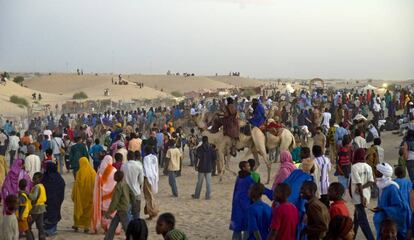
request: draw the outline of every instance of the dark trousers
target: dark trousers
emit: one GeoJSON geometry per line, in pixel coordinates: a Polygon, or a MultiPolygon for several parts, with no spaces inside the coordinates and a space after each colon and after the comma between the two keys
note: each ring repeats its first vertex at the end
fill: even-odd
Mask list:
{"type": "Polygon", "coordinates": [[[31,220],[29,223],[29,234],[30,234],[32,238],[30,239],[35,239],[33,234],[32,231],[32,227],[34,223],[36,223],[36,227],[38,230],[39,240],[45,240],[46,238],[45,232],[44,229],[44,214],[42,213],[40,214],[31,214],[32,219],[31,220]]]}
{"type": "Polygon", "coordinates": [[[117,211],[116,215],[114,217],[111,221],[109,228],[105,236],[104,240],[112,240],[114,239],[115,231],[118,226],[120,222],[125,233],[126,233],[127,227],[129,223],[128,215],[127,212],[123,211],[117,211]]]}
{"type": "Polygon", "coordinates": [[[14,150],[11,150],[9,151],[10,161],[10,168],[13,164],[13,162],[16,156],[16,152],[18,151],[14,150]]]}
{"type": "Polygon", "coordinates": [[[414,180],[414,160],[407,160],[406,163],[406,165],[409,177],[412,183],[414,180]]]}
{"type": "Polygon", "coordinates": [[[364,235],[367,240],[374,240],[374,237],[368,221],[364,206],[361,204],[357,204],[356,206],[355,204],[354,221],[354,232],[356,237],[358,229],[360,226],[364,235]]]}
{"type": "Polygon", "coordinates": [[[192,149],[189,150],[190,166],[194,166],[196,158],[196,148],[192,149]]]}
{"type": "Polygon", "coordinates": [[[134,198],[136,199],[132,199],[131,204],[131,211],[133,219],[138,219],[140,217],[141,203],[140,196],[136,197],[134,198]]]}

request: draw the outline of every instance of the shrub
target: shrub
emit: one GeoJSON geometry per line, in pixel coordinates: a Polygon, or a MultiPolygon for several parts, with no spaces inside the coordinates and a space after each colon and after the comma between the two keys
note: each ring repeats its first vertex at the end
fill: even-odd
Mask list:
{"type": "Polygon", "coordinates": [[[86,99],[89,97],[82,91],[80,92],[78,92],[73,95],[73,99],[86,99]]]}
{"type": "Polygon", "coordinates": [[[19,97],[15,95],[12,95],[10,98],[10,102],[11,102],[20,106],[24,106],[28,107],[29,105],[28,101],[24,98],[19,97]]]}
{"type": "Polygon", "coordinates": [[[247,89],[243,91],[243,95],[246,96],[253,96],[257,94],[253,89],[247,89]]]}
{"type": "Polygon", "coordinates": [[[172,94],[170,95],[173,95],[175,97],[181,97],[184,95],[180,92],[178,91],[174,91],[170,93],[172,94]]]}
{"type": "Polygon", "coordinates": [[[24,81],[24,77],[22,76],[16,76],[13,80],[15,83],[20,84],[24,81]]]}

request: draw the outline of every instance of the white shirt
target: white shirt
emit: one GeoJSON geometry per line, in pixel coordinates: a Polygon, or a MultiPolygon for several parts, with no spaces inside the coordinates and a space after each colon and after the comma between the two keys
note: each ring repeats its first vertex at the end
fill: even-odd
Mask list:
{"type": "Polygon", "coordinates": [[[367,144],[365,139],[363,137],[359,136],[355,137],[353,141],[355,145],[356,144],[358,147],[359,148],[367,148],[367,144]]]}
{"type": "Polygon", "coordinates": [[[141,186],[143,185],[144,177],[143,166],[141,162],[139,161],[135,161],[131,160],[126,163],[122,164],[121,171],[123,171],[125,176],[124,179],[125,181],[129,186],[136,197],[139,197],[141,194],[141,186]]]}
{"type": "Polygon", "coordinates": [[[331,113],[327,112],[325,112],[321,115],[323,116],[323,120],[322,125],[328,127],[328,129],[330,125],[331,113]]]}
{"type": "Polygon", "coordinates": [[[43,135],[47,135],[49,138],[50,141],[52,135],[52,131],[48,129],[43,131],[43,135]]]}
{"type": "Polygon", "coordinates": [[[19,144],[20,140],[19,137],[15,136],[15,135],[11,136],[9,138],[9,149],[15,151],[17,151],[19,148],[19,144]]]}
{"type": "Polygon", "coordinates": [[[191,108],[190,111],[190,115],[194,116],[194,115],[198,114],[197,113],[195,108],[191,108]]]}
{"type": "Polygon", "coordinates": [[[35,154],[31,154],[25,158],[25,164],[24,162],[25,168],[26,170],[31,178],[32,178],[35,173],[41,171],[41,162],[40,158],[36,155],[35,154]]]}
{"type": "Polygon", "coordinates": [[[158,160],[156,156],[152,154],[148,154],[150,155],[145,156],[143,160],[144,174],[150,184],[151,184],[153,193],[157,193],[158,191],[159,172],[158,169],[158,160]]]}
{"type": "MultiPolygon", "coordinates": [[[[356,192],[356,184],[360,184],[363,185],[369,182],[374,182],[374,180],[371,166],[366,163],[357,163],[352,165],[351,170],[351,182],[352,200],[354,204],[361,204],[361,199],[360,195],[356,192]]],[[[367,205],[369,203],[371,195],[371,190],[370,188],[366,188],[364,189],[363,190],[363,194],[367,201],[367,205]]]]}
{"type": "Polygon", "coordinates": [[[376,145],[377,151],[378,153],[379,163],[384,163],[384,149],[380,146],[376,145]]]}
{"type": "Polygon", "coordinates": [[[59,137],[56,137],[51,140],[51,148],[53,152],[53,154],[60,154],[60,148],[64,146],[63,140],[59,137]]]}
{"type": "Polygon", "coordinates": [[[0,132],[0,146],[4,146],[5,144],[6,139],[7,141],[7,135],[6,135],[2,132],[0,132]]]}
{"type": "Polygon", "coordinates": [[[2,229],[2,234],[0,234],[0,240],[19,240],[19,233],[18,222],[17,218],[15,214],[11,214],[13,215],[2,215],[1,218],[1,223],[0,225],[2,229]]]}
{"type": "Polygon", "coordinates": [[[373,105],[373,110],[376,112],[380,112],[381,111],[381,107],[380,104],[378,104],[375,100],[375,103],[373,105]]]}

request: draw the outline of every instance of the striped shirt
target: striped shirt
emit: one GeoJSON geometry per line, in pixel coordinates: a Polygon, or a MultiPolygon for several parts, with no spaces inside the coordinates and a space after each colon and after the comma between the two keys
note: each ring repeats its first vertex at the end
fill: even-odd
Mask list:
{"type": "Polygon", "coordinates": [[[322,155],[322,156],[316,158],[315,160],[319,167],[320,171],[320,193],[321,195],[325,195],[328,193],[329,181],[329,172],[331,169],[331,163],[329,159],[329,158],[326,157],[322,155]]]}

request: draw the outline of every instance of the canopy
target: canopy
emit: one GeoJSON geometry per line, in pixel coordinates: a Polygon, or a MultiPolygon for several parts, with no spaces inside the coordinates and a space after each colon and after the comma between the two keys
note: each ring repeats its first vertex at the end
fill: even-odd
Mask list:
{"type": "Polygon", "coordinates": [[[285,90],[289,92],[289,93],[293,93],[295,91],[291,85],[289,84],[287,84],[285,90]]]}
{"type": "Polygon", "coordinates": [[[364,91],[371,90],[377,90],[377,88],[369,84],[368,85],[360,89],[360,90],[364,91]]]}
{"type": "Polygon", "coordinates": [[[368,119],[366,118],[362,115],[361,114],[357,114],[354,118],[354,120],[358,121],[362,120],[365,121],[368,119]]]}

